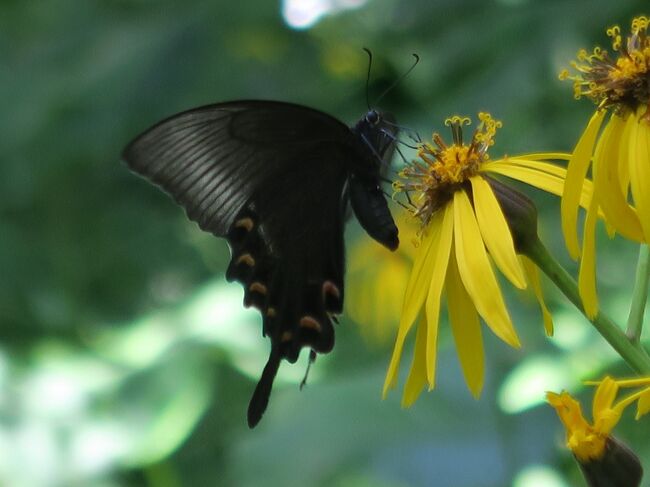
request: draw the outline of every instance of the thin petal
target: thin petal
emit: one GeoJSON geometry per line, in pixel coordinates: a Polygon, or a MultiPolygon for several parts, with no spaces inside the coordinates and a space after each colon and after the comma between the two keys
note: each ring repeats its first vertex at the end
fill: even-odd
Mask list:
{"type": "Polygon", "coordinates": [[[447,274],[446,286],[449,317],[462,370],[467,384],[474,397],[478,397],[482,390],[484,379],[484,353],[480,323],[477,312],[470,297],[464,287],[458,272],[456,259],[453,250],[447,274]]]}
{"type": "Polygon", "coordinates": [[[580,262],[578,283],[579,285],[579,293],[582,300],[586,315],[589,319],[593,319],[596,315],[598,311],[598,300],[596,287],[595,266],[596,268],[595,247],[595,227],[597,219],[597,209],[598,193],[595,193],[587,212],[584,224],[583,237],[582,256],[580,262]]]}
{"type": "MultiPolygon", "coordinates": [[[[594,395],[592,407],[592,416],[594,420],[594,427],[596,428],[605,421],[609,424],[606,418],[612,409],[612,406],[618,392],[618,386],[614,380],[610,377],[605,377],[598,387],[594,395]]],[[[607,431],[600,429],[598,431],[607,433],[607,431]]]]}
{"type": "Polygon", "coordinates": [[[636,210],[627,203],[627,187],[623,188],[619,176],[619,164],[627,164],[627,156],[622,161],[619,157],[620,140],[625,128],[625,123],[618,115],[613,115],[605,127],[596,147],[594,159],[594,184],[599,186],[599,202],[608,224],[612,226],[616,231],[625,237],[639,242],[643,241],[643,234],[636,210]]]}
{"type": "Polygon", "coordinates": [[[552,336],[554,327],[552,316],[545,303],[542,290],[538,268],[531,260],[524,256],[521,256],[523,266],[534,294],[539,304],[542,313],[545,331],[548,336],[552,336]]]}
{"type": "Polygon", "coordinates": [[[535,153],[525,154],[518,156],[524,159],[533,160],[564,160],[568,161],[571,157],[573,155],[569,153],[557,152],[550,152],[546,153],[535,153]]]}
{"type": "Polygon", "coordinates": [[[577,259],[580,254],[580,247],[577,232],[577,217],[581,191],[590,163],[595,142],[601,125],[606,114],[606,110],[597,110],[592,117],[576,146],[568,165],[566,181],[561,203],[561,212],[562,228],[568,251],[572,258],[577,259]]]}
{"type": "Polygon", "coordinates": [[[513,347],[519,347],[520,344],[510,318],[500,289],[486,252],[469,198],[464,191],[459,191],[454,194],[454,229],[455,249],[459,271],[462,281],[478,312],[497,336],[513,347]]]}
{"type": "Polygon", "coordinates": [[[415,347],[413,359],[411,367],[404,389],[402,400],[402,407],[410,407],[416,401],[427,382],[427,362],[426,353],[427,323],[426,316],[422,316],[419,323],[416,335],[415,347]]]}
{"type": "Polygon", "coordinates": [[[578,402],[566,392],[559,394],[551,392],[547,392],[546,397],[549,404],[554,407],[560,419],[564,425],[567,433],[567,440],[574,431],[587,431],[589,426],[582,413],[580,403],[578,402]]]}
{"type": "Polygon", "coordinates": [[[438,330],[442,290],[444,285],[452,243],[454,223],[454,204],[448,204],[444,210],[444,218],[441,226],[440,237],[433,267],[433,271],[426,303],[427,335],[427,345],[426,350],[427,376],[430,390],[434,387],[435,383],[436,355],[438,330]]]}
{"type": "MultiPolygon", "coordinates": [[[[519,165],[517,160],[510,159],[509,161],[497,162],[485,165],[483,171],[500,174],[525,183],[561,197],[563,195],[565,185],[566,169],[558,168],[552,172],[548,172],[544,166],[552,166],[548,163],[541,167],[533,167],[532,164],[519,165]]],[[[593,189],[591,181],[584,180],[580,195],[580,199],[579,204],[584,208],[588,207],[591,197],[593,189]]],[[[540,165],[544,163],[535,163],[535,165],[540,165]]]]}
{"type": "Polygon", "coordinates": [[[521,167],[525,167],[533,170],[550,174],[565,179],[567,170],[563,167],[544,161],[531,159],[526,156],[514,156],[492,161],[486,163],[481,166],[481,171],[490,171],[491,166],[498,166],[503,165],[521,167]]]}
{"type": "MultiPolygon", "coordinates": [[[[644,386],[650,385],[650,377],[638,377],[640,378],[616,380],[619,387],[624,388],[644,386]]],[[[599,382],[595,382],[594,384],[599,384],[599,382]]]]}
{"type": "Polygon", "coordinates": [[[474,208],[477,220],[483,240],[496,265],[512,284],[521,289],[525,289],[526,282],[522,267],[515,251],[513,240],[508,224],[503,214],[501,207],[490,186],[481,176],[469,178],[472,186],[474,201],[474,208]]]}
{"type": "Polygon", "coordinates": [[[638,400],[637,407],[636,419],[638,419],[646,414],[650,411],[650,389],[645,389],[641,394],[638,400]]]}
{"type": "Polygon", "coordinates": [[[396,341],[383,389],[383,397],[385,397],[389,389],[395,387],[401,355],[406,337],[416,319],[424,303],[433,273],[433,263],[437,255],[440,236],[440,232],[446,211],[440,211],[434,215],[420,244],[420,250],[415,260],[410,278],[404,296],[404,303],[396,341]]]}
{"type": "Polygon", "coordinates": [[[647,107],[643,107],[637,111],[636,117],[630,117],[632,124],[630,128],[629,137],[627,141],[622,141],[623,144],[629,144],[629,168],[630,182],[635,205],[637,209],[639,219],[646,239],[650,237],[650,126],[643,116],[647,107]]]}
{"type": "Polygon", "coordinates": [[[627,197],[630,191],[629,155],[629,146],[626,141],[628,141],[630,129],[634,126],[634,114],[629,114],[625,121],[623,130],[619,142],[619,152],[618,157],[620,161],[618,165],[618,169],[619,171],[618,176],[621,186],[622,193],[627,197]]]}

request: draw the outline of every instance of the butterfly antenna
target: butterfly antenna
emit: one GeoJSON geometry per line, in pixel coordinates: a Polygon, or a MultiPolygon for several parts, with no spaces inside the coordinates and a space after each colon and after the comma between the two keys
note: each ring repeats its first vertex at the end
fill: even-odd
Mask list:
{"type": "Polygon", "coordinates": [[[410,73],[420,61],[420,57],[417,54],[413,53],[415,60],[411,67],[403,74],[396,80],[379,96],[375,102],[376,106],[382,98],[390,91],[398,85],[404,78],[410,74],[410,73]]]}
{"type": "Polygon", "coordinates": [[[372,55],[371,51],[367,48],[363,46],[363,50],[368,54],[368,65],[366,83],[366,94],[365,92],[366,97],[366,101],[368,109],[369,112],[371,109],[369,101],[369,83],[372,64],[372,55]]]}

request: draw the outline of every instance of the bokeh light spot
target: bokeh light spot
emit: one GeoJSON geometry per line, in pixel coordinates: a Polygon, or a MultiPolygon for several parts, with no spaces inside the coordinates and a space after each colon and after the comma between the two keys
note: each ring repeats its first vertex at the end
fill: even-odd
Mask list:
{"type": "Polygon", "coordinates": [[[537,487],[541,486],[548,487],[569,487],[557,471],[547,466],[541,465],[532,465],[523,469],[518,473],[513,482],[513,487],[537,487]]]}
{"type": "Polygon", "coordinates": [[[282,14],[285,21],[291,28],[298,29],[307,29],[315,25],[322,17],[342,11],[360,7],[365,4],[368,0],[284,0],[282,7],[282,14]]]}

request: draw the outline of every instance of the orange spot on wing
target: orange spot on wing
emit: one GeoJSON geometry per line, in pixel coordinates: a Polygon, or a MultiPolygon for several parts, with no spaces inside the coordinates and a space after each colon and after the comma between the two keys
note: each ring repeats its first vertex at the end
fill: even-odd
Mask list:
{"type": "Polygon", "coordinates": [[[245,217],[235,222],[235,227],[238,228],[243,228],[249,231],[254,227],[254,221],[249,217],[245,217]]]}
{"type": "Polygon", "coordinates": [[[263,284],[259,282],[255,281],[257,282],[253,282],[248,289],[252,292],[256,292],[266,296],[267,293],[267,287],[263,284]]]}
{"type": "Polygon", "coordinates": [[[336,285],[331,281],[328,280],[323,283],[322,287],[322,291],[324,296],[329,295],[333,296],[337,298],[340,298],[340,291],[336,285]]]}
{"type": "Polygon", "coordinates": [[[282,334],[281,339],[281,343],[283,343],[291,341],[293,336],[291,332],[290,331],[286,331],[282,334]]]}
{"type": "Polygon", "coordinates": [[[299,323],[301,327],[315,330],[315,331],[320,333],[322,328],[321,329],[321,324],[314,318],[310,316],[304,316],[300,319],[299,323]]]}
{"type": "Polygon", "coordinates": [[[255,259],[251,256],[252,255],[247,253],[242,255],[235,261],[237,265],[241,263],[243,263],[251,267],[255,266],[255,259]]]}

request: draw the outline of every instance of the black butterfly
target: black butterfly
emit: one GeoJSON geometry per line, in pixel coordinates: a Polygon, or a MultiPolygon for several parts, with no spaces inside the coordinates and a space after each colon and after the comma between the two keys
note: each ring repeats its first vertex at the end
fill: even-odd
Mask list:
{"type": "Polygon", "coordinates": [[[328,353],[334,346],[334,331],[331,319],[342,312],[344,292],[344,225],[349,202],[361,225],[371,237],[393,251],[398,247],[398,233],[380,186],[381,160],[391,157],[397,132],[392,116],[371,110],[352,128],[324,113],[307,107],[283,102],[246,100],[214,104],[177,114],[155,125],[132,141],[122,154],[131,169],[160,186],[185,208],[187,215],[203,229],[228,240],[232,255],[226,274],[227,280],[238,280],[245,288],[244,305],[258,308],[263,316],[263,334],[271,338],[271,353],[248,408],[248,425],[254,428],[267,406],[273,382],[281,360],[296,361],[302,347],[310,347],[313,352],[328,353]]]}

